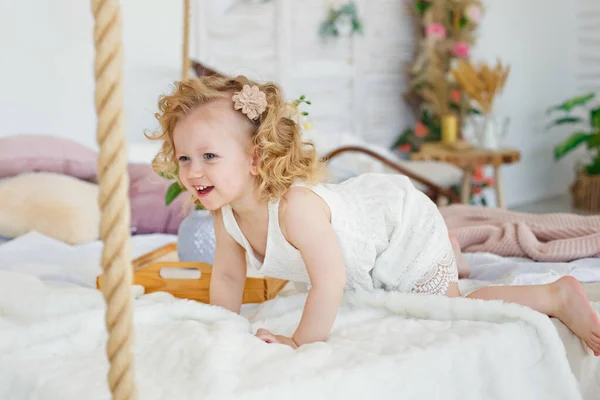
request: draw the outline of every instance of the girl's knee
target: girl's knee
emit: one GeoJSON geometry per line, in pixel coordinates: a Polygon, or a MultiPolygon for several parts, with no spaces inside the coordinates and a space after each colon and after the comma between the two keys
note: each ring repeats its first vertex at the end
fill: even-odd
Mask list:
{"type": "Polygon", "coordinates": [[[456,297],[460,297],[462,296],[460,291],[458,283],[454,282],[451,282],[448,287],[448,288],[446,292],[446,296],[449,297],[453,298],[456,297]]]}

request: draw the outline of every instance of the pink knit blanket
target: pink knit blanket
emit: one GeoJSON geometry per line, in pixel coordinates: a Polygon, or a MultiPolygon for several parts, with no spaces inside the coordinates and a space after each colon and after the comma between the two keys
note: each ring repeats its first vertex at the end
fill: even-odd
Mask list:
{"type": "Polygon", "coordinates": [[[509,211],[499,209],[459,205],[439,208],[448,226],[449,233],[457,238],[464,252],[487,252],[508,257],[523,257],[546,262],[565,262],[588,257],[600,257],[600,216],[582,216],[564,213],[548,214],[534,214],[509,211]]]}

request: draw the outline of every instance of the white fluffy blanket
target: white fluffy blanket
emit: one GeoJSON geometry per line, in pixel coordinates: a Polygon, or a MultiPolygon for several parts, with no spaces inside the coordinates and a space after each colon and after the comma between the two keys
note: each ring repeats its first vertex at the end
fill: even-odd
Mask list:
{"type": "MultiPolygon", "coordinates": [[[[291,334],[300,318],[304,295],[281,297],[252,310],[248,315],[251,321],[218,308],[157,293],[137,297],[135,311],[137,379],[140,399],[303,399],[484,399],[581,399],[576,381],[570,370],[559,336],[548,317],[522,307],[494,302],[413,295],[347,293],[329,342],[304,346],[295,351],[285,346],[260,342],[252,333],[261,326],[281,334],[291,334]]],[[[0,271],[0,399],[107,399],[104,314],[104,304],[100,293],[92,289],[48,287],[32,276],[0,271]]]]}

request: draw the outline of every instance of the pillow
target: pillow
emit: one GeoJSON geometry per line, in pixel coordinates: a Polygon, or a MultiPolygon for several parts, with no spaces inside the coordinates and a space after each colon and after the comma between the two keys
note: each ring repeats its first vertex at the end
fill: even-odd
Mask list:
{"type": "Polygon", "coordinates": [[[22,134],[0,138],[0,178],[10,177],[29,172],[53,172],[67,175],[85,180],[94,181],[96,177],[97,165],[97,153],[93,150],[71,140],[47,135],[28,135],[22,134]]]}
{"type": "Polygon", "coordinates": [[[22,235],[33,230],[69,244],[80,244],[99,239],[100,219],[100,213],[98,205],[98,186],[66,175],[51,173],[41,172],[39,173],[29,173],[0,180],[0,235],[12,238],[22,235]]]}
{"type": "Polygon", "coordinates": [[[128,169],[130,184],[129,195],[131,207],[131,226],[132,234],[144,234],[157,233],[176,234],[180,224],[186,215],[185,204],[189,193],[181,193],[169,206],[165,206],[165,197],[168,187],[174,182],[163,178],[153,171],[149,164],[129,164],[128,169]]]}

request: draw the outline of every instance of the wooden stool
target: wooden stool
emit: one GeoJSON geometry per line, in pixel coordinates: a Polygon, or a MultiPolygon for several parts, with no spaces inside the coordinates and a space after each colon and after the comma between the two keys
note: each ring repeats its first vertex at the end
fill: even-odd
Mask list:
{"type": "Polygon", "coordinates": [[[468,205],[471,189],[471,182],[474,170],[478,167],[490,165],[494,167],[495,188],[496,192],[497,207],[504,208],[504,203],[500,171],[500,167],[504,164],[517,163],[520,159],[520,151],[513,149],[507,149],[489,150],[474,148],[455,150],[450,148],[439,142],[434,143],[425,143],[418,152],[412,153],[410,156],[412,160],[431,160],[447,162],[456,166],[463,170],[463,175],[461,193],[461,202],[468,205]]]}

